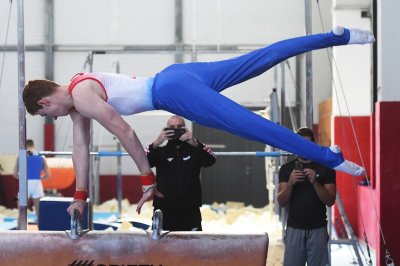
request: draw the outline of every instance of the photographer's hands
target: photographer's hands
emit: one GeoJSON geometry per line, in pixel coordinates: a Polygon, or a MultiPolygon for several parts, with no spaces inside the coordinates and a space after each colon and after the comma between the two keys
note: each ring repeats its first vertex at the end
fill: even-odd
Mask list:
{"type": "Polygon", "coordinates": [[[192,132],[191,132],[187,129],[185,127],[186,132],[178,139],[185,142],[186,142],[195,147],[199,146],[197,141],[193,136],[192,132]]]}
{"type": "MultiPolygon", "coordinates": [[[[174,133],[174,129],[172,128],[163,128],[156,140],[153,143],[153,147],[156,148],[161,145],[164,141],[173,139],[174,133]]],[[[199,146],[197,141],[193,136],[192,132],[187,129],[188,128],[182,128],[186,131],[178,138],[181,141],[186,142],[195,147],[199,146]]]]}
{"type": "Polygon", "coordinates": [[[309,168],[306,168],[302,171],[294,169],[292,171],[290,177],[288,181],[289,185],[293,185],[292,186],[299,182],[303,182],[307,179],[306,178],[311,182],[309,183],[314,184],[318,182],[318,176],[314,170],[309,168]]]}
{"type": "Polygon", "coordinates": [[[161,145],[164,141],[171,139],[171,138],[174,134],[174,132],[172,128],[163,128],[160,133],[156,140],[153,143],[153,147],[156,148],[161,145]]]}
{"type": "Polygon", "coordinates": [[[306,168],[303,172],[305,176],[310,182],[312,184],[318,183],[318,179],[319,175],[317,174],[316,173],[313,169],[306,168]]]}
{"type": "Polygon", "coordinates": [[[292,186],[299,182],[304,182],[305,180],[304,172],[299,170],[293,169],[290,175],[288,182],[289,185],[292,186]]]}

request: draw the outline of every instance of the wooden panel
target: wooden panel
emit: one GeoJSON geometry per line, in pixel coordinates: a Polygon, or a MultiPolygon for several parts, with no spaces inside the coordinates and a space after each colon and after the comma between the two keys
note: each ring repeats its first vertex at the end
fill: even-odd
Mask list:
{"type": "Polygon", "coordinates": [[[332,145],[331,138],[331,127],[332,105],[332,98],[322,101],[319,105],[319,122],[318,133],[317,140],[318,138],[318,143],[324,146],[330,146],[332,145]]]}

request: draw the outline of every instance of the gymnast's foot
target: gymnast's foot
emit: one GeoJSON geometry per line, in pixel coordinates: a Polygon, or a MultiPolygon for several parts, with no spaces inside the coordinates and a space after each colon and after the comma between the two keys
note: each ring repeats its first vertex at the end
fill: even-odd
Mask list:
{"type": "MultiPolygon", "coordinates": [[[[374,35],[369,31],[360,29],[349,29],[350,35],[350,39],[348,43],[349,44],[363,44],[374,43],[375,41],[374,35]]],[[[344,32],[344,28],[340,26],[337,26],[331,30],[336,35],[342,35],[344,32]]]]}
{"type": "MultiPolygon", "coordinates": [[[[362,167],[354,163],[347,160],[344,161],[344,162],[334,168],[334,170],[336,170],[344,172],[354,176],[360,176],[365,174],[365,168],[362,167]]],[[[331,146],[330,149],[332,151],[335,153],[341,153],[341,150],[339,146],[335,145],[336,146],[331,146]]]]}

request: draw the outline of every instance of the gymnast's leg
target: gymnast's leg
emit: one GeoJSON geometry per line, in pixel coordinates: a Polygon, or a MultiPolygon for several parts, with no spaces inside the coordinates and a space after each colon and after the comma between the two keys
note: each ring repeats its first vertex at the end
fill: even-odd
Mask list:
{"type": "Polygon", "coordinates": [[[357,43],[362,44],[374,42],[374,37],[370,32],[355,29],[349,30],[337,26],[331,33],[313,35],[286,40],[235,58],[218,62],[202,63],[175,64],[160,72],[157,76],[153,90],[153,100],[156,107],[178,114],[201,124],[225,130],[232,133],[252,140],[256,140],[299,155],[321,163],[326,166],[355,175],[360,175],[364,173],[365,169],[343,159],[342,153],[338,147],[326,148],[313,143],[304,143],[304,139],[291,131],[253,114],[246,109],[217,93],[226,88],[259,75],[278,63],[292,56],[308,51],[332,46],[357,43]]]}
{"type": "Polygon", "coordinates": [[[320,163],[328,167],[355,175],[360,175],[363,173],[360,167],[350,162],[344,161],[342,154],[334,152],[329,148],[321,146],[304,138],[284,127],[276,124],[252,112],[217,92],[211,89],[194,77],[188,74],[185,75],[171,72],[164,75],[159,75],[153,89],[153,99],[156,107],[182,116],[193,121],[203,125],[227,131],[233,134],[252,140],[261,142],[293,153],[320,163]],[[341,169],[337,169],[340,165],[341,169]]]}
{"type": "Polygon", "coordinates": [[[240,56],[231,59],[213,62],[198,62],[185,64],[185,68],[189,71],[204,83],[213,89],[219,92],[227,88],[255,77],[263,73],[277,64],[289,58],[305,52],[329,47],[356,43],[361,44],[369,43],[374,41],[373,35],[368,31],[353,29],[346,29],[342,27],[335,27],[331,32],[327,33],[311,35],[284,40],[240,56]]]}

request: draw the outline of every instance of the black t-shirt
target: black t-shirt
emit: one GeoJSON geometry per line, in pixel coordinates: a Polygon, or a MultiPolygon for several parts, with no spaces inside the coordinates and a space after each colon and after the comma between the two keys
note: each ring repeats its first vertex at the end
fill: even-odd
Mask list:
{"type": "Polygon", "coordinates": [[[216,162],[216,158],[210,149],[199,141],[198,147],[194,147],[187,143],[183,143],[179,148],[175,147],[170,141],[165,146],[154,148],[150,144],[147,156],[151,167],[156,167],[156,173],[157,188],[164,196],[164,198],[158,198],[156,195],[153,200],[153,206],[157,208],[166,208],[179,209],[196,208],[202,205],[200,173],[202,167],[208,167],[212,165],[216,162]]]}
{"type": "MultiPolygon", "coordinates": [[[[309,230],[326,226],[327,222],[326,210],[326,206],[319,198],[312,184],[307,180],[303,182],[296,183],[293,188],[291,198],[289,204],[289,213],[287,222],[287,226],[300,229],[307,229],[309,230]]],[[[323,185],[326,184],[336,184],[336,172],[331,169],[314,162],[309,163],[303,163],[303,169],[309,168],[314,170],[319,175],[318,182],[323,185]]],[[[294,168],[294,166],[296,159],[281,166],[279,173],[279,182],[288,182],[291,173],[294,168]]]]}

